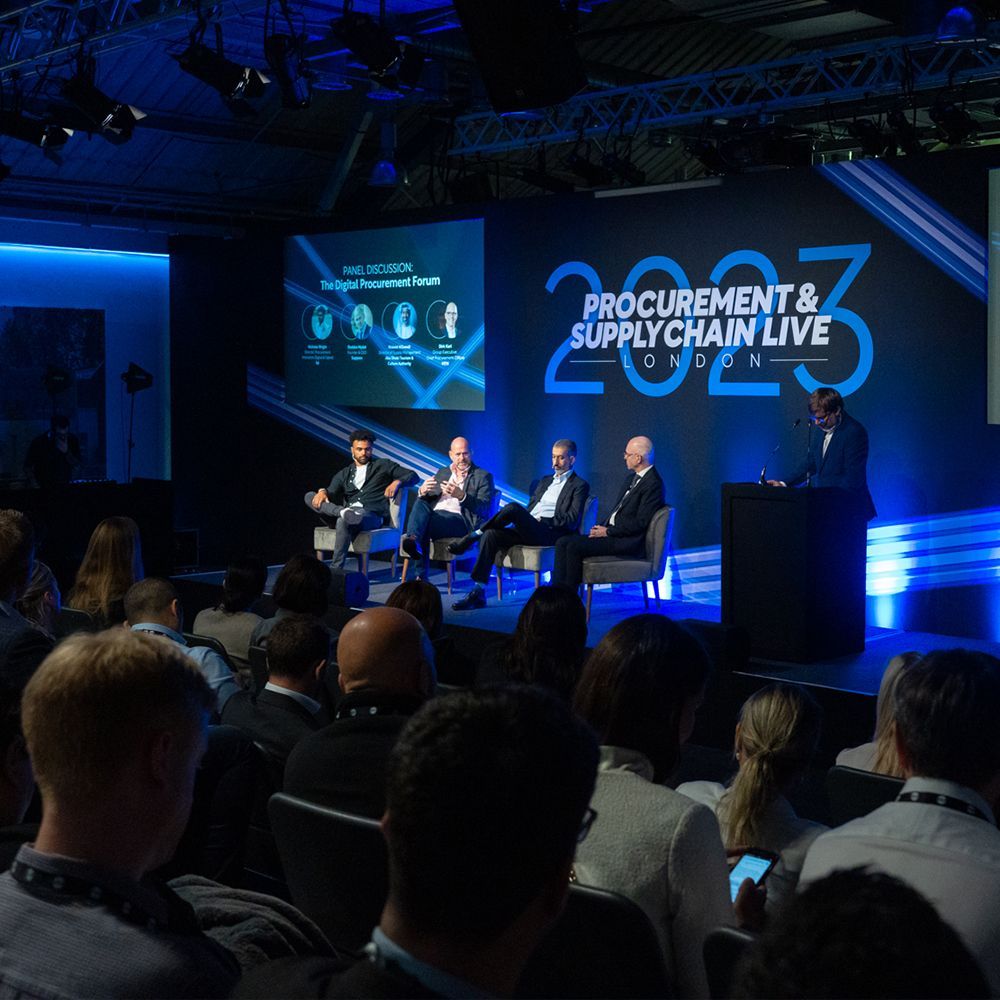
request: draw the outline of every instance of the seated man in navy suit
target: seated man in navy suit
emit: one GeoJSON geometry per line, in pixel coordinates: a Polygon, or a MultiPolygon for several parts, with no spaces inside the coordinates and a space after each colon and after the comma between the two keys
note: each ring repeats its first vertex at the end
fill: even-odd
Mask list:
{"type": "Polygon", "coordinates": [[[476,530],[448,546],[452,554],[462,554],[479,540],[479,552],[471,574],[474,586],[467,596],[453,604],[455,610],[467,610],[484,607],[486,603],[484,586],[488,582],[497,553],[515,545],[552,546],[563,536],[578,531],[590,485],[573,471],[577,450],[576,442],[561,438],[552,445],[552,474],[543,477],[538,481],[527,507],[514,503],[508,504],[476,530]]]}
{"type": "Polygon", "coordinates": [[[770,486],[795,486],[806,483],[814,487],[834,487],[848,491],[856,497],[866,521],[873,519],[877,514],[868,488],[866,470],[869,448],[868,434],[864,427],[846,412],[840,392],[832,388],[822,387],[815,390],[809,397],[810,422],[823,433],[811,434],[806,460],[786,481],[768,480],[770,486]]]}
{"type": "Polygon", "coordinates": [[[661,477],[653,466],[655,446],[647,436],[636,436],[628,442],[624,455],[628,472],[609,515],[591,529],[589,536],[567,535],[557,541],[551,582],[575,588],[582,583],[583,558],[601,555],[639,555],[644,549],[646,531],[655,513],[664,503],[664,489],[661,477]]]}

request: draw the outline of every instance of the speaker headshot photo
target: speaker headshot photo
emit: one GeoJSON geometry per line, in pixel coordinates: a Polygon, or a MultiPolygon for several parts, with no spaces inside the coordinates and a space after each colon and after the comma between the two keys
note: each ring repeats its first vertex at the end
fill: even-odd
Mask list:
{"type": "Polygon", "coordinates": [[[322,341],[327,339],[331,335],[333,324],[333,318],[331,310],[325,305],[319,304],[314,308],[311,319],[311,330],[314,337],[318,340],[322,341]]]}
{"type": "Polygon", "coordinates": [[[416,331],[414,323],[415,311],[412,305],[407,302],[402,302],[396,309],[393,320],[393,325],[396,336],[403,340],[408,340],[412,338],[416,331]]]}
{"type": "Polygon", "coordinates": [[[373,318],[371,310],[366,304],[359,304],[355,306],[351,315],[351,329],[355,339],[362,340],[366,339],[373,325],[373,318]]]}

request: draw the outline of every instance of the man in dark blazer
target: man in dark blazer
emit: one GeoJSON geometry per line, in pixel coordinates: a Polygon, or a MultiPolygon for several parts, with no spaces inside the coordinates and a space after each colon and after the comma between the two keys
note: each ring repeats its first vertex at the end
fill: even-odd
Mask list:
{"type": "Polygon", "coordinates": [[[814,391],[809,398],[810,421],[821,433],[810,431],[810,440],[805,463],[785,481],[768,481],[772,485],[796,486],[806,482],[813,487],[830,487],[843,489],[855,496],[866,521],[872,520],[877,514],[868,488],[866,471],[869,448],[868,434],[864,427],[845,411],[841,394],[833,388],[821,387],[814,391]]]}
{"type": "Polygon", "coordinates": [[[307,506],[318,513],[326,524],[335,528],[336,535],[331,564],[341,569],[346,562],[349,546],[359,532],[375,530],[383,525],[389,517],[389,500],[393,498],[398,490],[416,480],[416,473],[388,459],[372,459],[373,447],[376,437],[370,430],[356,429],[349,436],[352,458],[352,463],[334,475],[328,487],[306,493],[304,499],[307,506]]]}
{"type": "Polygon", "coordinates": [[[477,530],[449,545],[449,550],[458,556],[479,541],[479,550],[471,575],[475,585],[467,596],[453,604],[454,610],[469,610],[486,606],[485,585],[489,579],[497,554],[515,545],[552,546],[563,536],[578,531],[585,502],[589,494],[589,484],[573,471],[577,450],[576,442],[561,438],[552,447],[552,474],[539,479],[527,507],[515,503],[507,504],[477,530]]]}
{"type": "Polygon", "coordinates": [[[462,537],[480,527],[490,512],[494,489],[493,475],[472,462],[472,450],[466,438],[458,437],[451,442],[449,453],[450,464],[440,468],[419,487],[417,498],[410,512],[406,534],[401,541],[401,549],[409,559],[422,559],[420,577],[425,580],[429,573],[430,540],[448,537],[462,537]]]}
{"type": "Polygon", "coordinates": [[[269,679],[264,689],[257,693],[242,690],[228,699],[222,712],[221,723],[241,729],[263,748],[268,758],[277,789],[281,788],[284,769],[288,756],[301,739],[322,727],[328,721],[320,700],[324,672],[330,658],[330,633],[319,621],[309,616],[292,615],[284,618],[275,625],[268,638],[267,652],[269,679]]]}
{"type": "Polygon", "coordinates": [[[646,531],[654,514],[664,503],[664,485],[654,466],[654,445],[648,437],[636,436],[628,442],[624,455],[628,472],[610,512],[605,519],[591,529],[589,536],[567,535],[557,541],[551,582],[576,588],[582,583],[583,558],[601,555],[637,555],[643,551],[646,531]]]}

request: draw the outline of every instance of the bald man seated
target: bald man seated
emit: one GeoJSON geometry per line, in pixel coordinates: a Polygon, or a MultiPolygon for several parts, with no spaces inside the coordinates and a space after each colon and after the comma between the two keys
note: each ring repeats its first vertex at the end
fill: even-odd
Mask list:
{"type": "Polygon", "coordinates": [[[603,519],[591,529],[589,536],[567,535],[557,540],[551,582],[577,588],[582,583],[583,561],[586,557],[610,555],[639,555],[644,551],[646,531],[655,513],[664,503],[664,484],[654,465],[654,445],[647,436],[635,436],[627,442],[624,455],[627,472],[612,506],[603,519]]]}
{"type": "Polygon", "coordinates": [[[387,757],[405,723],[434,692],[436,682],[433,649],[419,621],[400,608],[375,607],[353,617],[341,631],[337,646],[338,683],[343,695],[332,723],[301,740],[289,756],[285,771],[284,791],[291,795],[354,814],[379,819],[384,812],[387,757]]]}

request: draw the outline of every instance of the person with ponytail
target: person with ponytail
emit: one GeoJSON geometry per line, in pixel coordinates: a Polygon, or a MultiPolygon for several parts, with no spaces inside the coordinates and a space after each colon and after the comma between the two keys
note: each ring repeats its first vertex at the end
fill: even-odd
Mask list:
{"type": "Polygon", "coordinates": [[[769,906],[794,891],[808,846],[827,827],[798,817],[786,796],[806,772],[818,744],[822,713],[816,701],[801,687],[780,683],[764,687],[749,697],[741,709],[735,733],[735,758],[739,768],[727,787],[707,780],[682,783],[677,791],[715,810],[726,849],[733,854],[753,847],[778,854],[779,861],[767,879],[769,906]]]}

